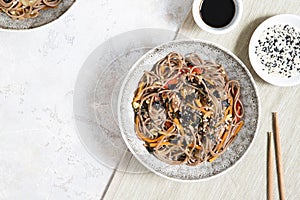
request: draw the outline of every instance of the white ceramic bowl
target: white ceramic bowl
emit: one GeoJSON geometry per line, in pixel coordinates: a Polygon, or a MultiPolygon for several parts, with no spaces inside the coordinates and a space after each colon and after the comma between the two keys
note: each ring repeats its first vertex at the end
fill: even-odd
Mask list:
{"type": "Polygon", "coordinates": [[[228,32],[234,29],[239,22],[242,16],[243,8],[242,0],[233,0],[233,1],[235,5],[235,14],[233,18],[229,24],[224,27],[220,28],[215,28],[208,25],[203,21],[200,15],[200,8],[202,4],[203,0],[194,0],[193,5],[192,11],[193,17],[196,23],[201,29],[210,33],[217,34],[223,34],[228,32]]]}
{"type": "Polygon", "coordinates": [[[287,24],[293,27],[298,30],[300,30],[300,16],[296,15],[288,14],[281,14],[269,18],[263,22],[257,27],[252,36],[250,40],[249,47],[249,57],[251,64],[253,68],[260,77],[267,82],[274,85],[279,86],[285,87],[299,85],[300,83],[300,75],[294,76],[293,77],[288,79],[288,78],[277,77],[277,76],[273,74],[269,74],[265,71],[261,70],[263,69],[263,64],[259,62],[255,53],[255,46],[259,45],[258,41],[261,34],[269,27],[271,27],[275,25],[283,24],[287,24]]]}

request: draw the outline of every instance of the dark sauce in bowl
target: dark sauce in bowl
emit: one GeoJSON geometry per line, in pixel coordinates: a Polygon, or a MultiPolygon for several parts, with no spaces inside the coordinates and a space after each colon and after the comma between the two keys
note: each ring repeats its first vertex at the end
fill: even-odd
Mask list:
{"type": "Polygon", "coordinates": [[[235,4],[233,0],[203,0],[203,1],[200,7],[200,15],[203,21],[203,22],[212,27],[217,28],[221,28],[227,26],[232,20],[234,16],[236,11],[235,6],[235,4]]]}

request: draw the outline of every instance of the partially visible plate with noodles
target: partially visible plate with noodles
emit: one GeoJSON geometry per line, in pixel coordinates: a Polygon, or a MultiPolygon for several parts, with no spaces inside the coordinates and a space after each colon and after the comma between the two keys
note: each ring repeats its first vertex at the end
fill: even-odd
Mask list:
{"type": "Polygon", "coordinates": [[[0,28],[4,29],[15,30],[24,30],[29,29],[36,28],[49,23],[57,19],[69,9],[73,4],[77,0],[0,0],[0,28]]]}
{"type": "Polygon", "coordinates": [[[174,180],[187,181],[198,181],[207,179],[223,173],[236,164],[246,153],[253,141],[258,127],[259,117],[259,100],[254,80],[245,65],[232,53],[222,47],[210,42],[197,40],[182,40],[169,42],[151,50],[138,60],[128,73],[121,88],[118,101],[118,116],[120,129],[126,144],[135,157],[146,167],[158,175],[174,180]]]}

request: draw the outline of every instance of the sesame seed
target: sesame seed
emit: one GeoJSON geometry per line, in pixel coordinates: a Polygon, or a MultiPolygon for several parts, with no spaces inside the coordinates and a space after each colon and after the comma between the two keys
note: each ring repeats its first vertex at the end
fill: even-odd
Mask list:
{"type": "Polygon", "coordinates": [[[267,72],[269,74],[284,78],[290,78],[295,76],[300,75],[300,32],[297,28],[287,24],[283,25],[282,24],[269,27],[263,31],[259,38],[257,47],[255,45],[255,53],[257,56],[258,61],[262,64],[262,70],[267,72]]]}

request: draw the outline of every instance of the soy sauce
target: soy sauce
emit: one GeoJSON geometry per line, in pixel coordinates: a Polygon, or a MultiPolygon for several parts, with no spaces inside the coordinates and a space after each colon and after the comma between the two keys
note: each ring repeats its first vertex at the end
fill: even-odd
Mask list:
{"type": "Polygon", "coordinates": [[[215,28],[219,28],[224,27],[230,23],[233,18],[235,14],[235,4],[233,0],[203,0],[202,4],[200,8],[200,15],[203,21],[208,25],[215,28]]]}

